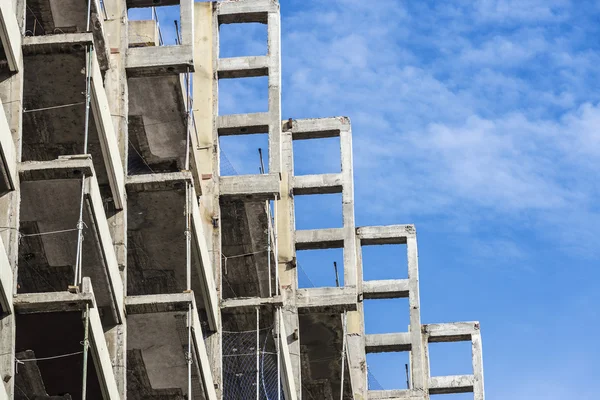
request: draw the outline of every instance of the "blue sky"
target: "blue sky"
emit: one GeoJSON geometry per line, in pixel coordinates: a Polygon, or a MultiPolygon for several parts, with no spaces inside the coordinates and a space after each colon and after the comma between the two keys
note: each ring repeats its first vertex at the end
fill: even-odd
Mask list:
{"type": "MultiPolygon", "coordinates": [[[[598,161],[600,157],[600,58],[599,31],[600,3],[595,1],[541,0],[450,0],[446,1],[282,0],[282,118],[350,116],[353,126],[357,226],[414,223],[418,231],[422,323],[481,320],[487,400],[596,400],[600,391],[600,348],[596,340],[599,327],[600,222],[598,161]]],[[[221,113],[265,111],[266,81],[259,78],[245,82],[227,81],[220,86],[221,113]]],[[[295,143],[296,174],[339,171],[339,141],[295,143]]],[[[325,196],[321,199],[297,199],[296,216],[298,229],[341,226],[341,197],[325,196]]],[[[223,29],[223,56],[264,54],[266,31],[258,26],[230,27],[223,29]]],[[[366,304],[367,333],[406,330],[408,306],[401,301],[366,304]]],[[[300,285],[315,286],[333,286],[333,260],[341,264],[341,251],[318,255],[300,254],[300,285]]],[[[266,148],[266,137],[224,139],[222,147],[233,167],[240,173],[256,173],[258,166],[257,147],[266,148]]],[[[403,249],[367,249],[365,264],[365,278],[402,277],[406,263],[403,249]]],[[[469,348],[461,345],[437,345],[432,352],[432,373],[442,375],[468,372],[469,348]]],[[[368,366],[383,389],[403,387],[405,356],[370,356],[368,366]]],[[[472,396],[445,396],[457,400],[472,396]]]]}

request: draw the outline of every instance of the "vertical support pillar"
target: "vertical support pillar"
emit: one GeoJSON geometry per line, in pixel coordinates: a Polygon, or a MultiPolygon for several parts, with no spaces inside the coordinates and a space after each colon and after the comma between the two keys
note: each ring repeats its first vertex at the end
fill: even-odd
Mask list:
{"type": "MultiPolygon", "coordinates": [[[[22,136],[23,84],[23,58],[21,54],[17,59],[16,72],[0,83],[0,99],[3,104],[0,112],[5,112],[7,121],[10,128],[15,149],[15,161],[20,163],[22,151],[22,136]]],[[[3,242],[13,274],[13,294],[17,292],[18,257],[20,205],[20,183],[18,173],[14,182],[15,190],[0,197],[0,222],[2,226],[9,227],[0,234],[0,238],[3,242]]],[[[8,399],[13,398],[14,390],[14,356],[16,333],[15,314],[11,313],[0,318],[0,384],[4,384],[8,399]]],[[[25,0],[9,0],[11,4],[7,11],[9,12],[8,18],[15,18],[20,30],[16,34],[23,35],[25,23],[25,0]]],[[[22,51],[19,47],[16,51],[22,51]]]]}
{"type": "Polygon", "coordinates": [[[425,356],[423,338],[421,326],[420,315],[419,281],[418,268],[418,254],[417,247],[416,232],[412,232],[407,235],[408,276],[409,282],[409,302],[410,324],[409,331],[411,342],[411,388],[415,391],[423,393],[425,399],[429,399],[428,390],[428,375],[425,363],[425,356]]]}
{"type": "MultiPolygon", "coordinates": [[[[219,192],[218,178],[219,174],[218,139],[215,122],[218,111],[218,83],[215,71],[219,54],[218,21],[216,10],[216,3],[206,2],[198,2],[194,5],[194,56],[193,93],[194,103],[193,112],[196,129],[191,135],[191,144],[194,178],[201,189],[202,195],[198,203],[208,247],[212,255],[211,260],[217,291],[220,297],[222,292],[221,281],[221,246],[219,192]]],[[[208,356],[211,361],[211,371],[217,397],[222,398],[222,352],[221,319],[219,314],[216,319],[217,325],[205,338],[208,356]]]]}
{"type": "Polygon", "coordinates": [[[474,400],[484,400],[485,396],[484,388],[483,367],[482,345],[481,336],[479,329],[477,329],[476,333],[473,334],[471,339],[472,343],[472,357],[474,380],[474,385],[473,389],[474,395],[474,400]]]}
{"type": "Polygon", "coordinates": [[[278,12],[268,12],[268,53],[269,73],[268,77],[269,129],[269,172],[274,173],[282,171],[281,135],[281,51],[280,14],[278,8],[278,12]]]}
{"type": "MultiPolygon", "coordinates": [[[[106,20],[104,24],[107,43],[110,49],[109,60],[109,67],[105,75],[105,87],[113,124],[117,136],[118,146],[125,176],[127,175],[128,141],[128,86],[125,65],[125,57],[128,45],[128,27],[127,8],[125,0],[112,0],[105,2],[106,14],[106,20]]],[[[126,384],[127,372],[127,324],[125,320],[121,323],[112,327],[105,332],[105,336],[110,354],[118,390],[122,398],[126,398],[127,388],[126,384]]],[[[107,211],[107,218],[123,284],[123,296],[127,295],[127,204],[126,199],[122,209],[118,210],[114,207],[109,207],[107,211]]]]}
{"type": "MultiPolygon", "coordinates": [[[[342,200],[343,228],[344,232],[344,287],[355,287],[357,295],[362,293],[362,260],[360,256],[360,244],[356,236],[354,207],[353,172],[352,137],[351,124],[347,118],[342,118],[343,127],[340,131],[341,171],[343,183],[342,200]]],[[[367,400],[367,392],[366,357],[365,352],[363,306],[362,299],[358,299],[358,310],[347,312],[347,342],[349,371],[355,400],[367,400]]]]}
{"type": "MultiPolygon", "coordinates": [[[[287,337],[281,339],[287,343],[289,351],[289,366],[292,370],[297,399],[302,399],[301,366],[298,310],[296,304],[296,293],[298,286],[298,281],[295,252],[295,240],[294,207],[292,191],[292,180],[294,172],[293,161],[292,126],[285,122],[281,137],[282,172],[281,177],[280,198],[277,202],[278,264],[280,292],[283,298],[282,319],[282,331],[287,332],[287,337]]],[[[282,346],[285,358],[286,346],[282,346]]]]}

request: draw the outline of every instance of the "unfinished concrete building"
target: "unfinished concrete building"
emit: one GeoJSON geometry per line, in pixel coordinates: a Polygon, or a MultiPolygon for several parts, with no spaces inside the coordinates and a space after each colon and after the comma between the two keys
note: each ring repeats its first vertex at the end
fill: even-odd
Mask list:
{"type": "Polygon", "coordinates": [[[414,225],[356,227],[354,217],[352,139],[350,120],[345,117],[299,120],[281,118],[280,6],[276,0],[246,0],[211,2],[184,0],[0,0],[0,98],[0,170],[0,399],[184,399],[270,400],[277,399],[428,399],[431,394],[473,392],[475,400],[484,400],[480,324],[473,322],[423,325],[420,319],[417,243],[414,225]],[[221,176],[221,136],[268,134],[268,162],[261,174],[221,176]],[[297,250],[343,248],[343,286],[298,288],[297,250]],[[250,114],[219,115],[219,81],[268,76],[268,111],[250,114]],[[329,138],[339,137],[342,169],[336,174],[294,175],[293,141],[329,138]],[[294,198],[341,192],[343,226],[329,229],[295,230],[294,198]],[[407,389],[377,390],[368,387],[366,353],[407,351],[411,356],[407,389]],[[408,262],[407,279],[363,281],[362,247],[404,244],[408,262]],[[220,57],[219,35],[222,24],[266,24],[268,54],[233,58],[220,57]],[[391,298],[408,298],[409,307],[393,313],[409,313],[410,325],[404,333],[364,334],[364,301],[391,298]],[[430,342],[471,341],[473,374],[456,376],[430,376],[428,349],[430,342]],[[178,33],[173,44],[165,44],[153,7],[179,7],[178,33]],[[129,21],[128,14],[137,7],[152,10],[149,20],[129,21]]]}

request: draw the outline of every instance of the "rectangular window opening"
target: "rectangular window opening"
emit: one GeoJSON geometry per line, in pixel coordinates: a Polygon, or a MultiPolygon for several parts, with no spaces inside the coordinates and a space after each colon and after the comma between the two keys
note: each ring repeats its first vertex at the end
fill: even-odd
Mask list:
{"type": "Polygon", "coordinates": [[[265,112],[269,111],[268,77],[264,76],[262,77],[252,77],[229,79],[221,79],[218,84],[219,98],[219,115],[245,114],[265,112]]]}
{"type": "Polygon", "coordinates": [[[268,134],[253,134],[249,135],[224,136],[219,138],[220,148],[220,175],[224,176],[243,175],[256,175],[261,174],[264,166],[264,173],[269,173],[269,151],[268,134]],[[261,148],[262,156],[262,164],[261,161],[261,153],[258,152],[261,148]]]}
{"type": "Polygon", "coordinates": [[[175,5],[171,6],[150,7],[142,8],[133,8],[128,10],[129,28],[129,47],[137,47],[171,45],[175,45],[179,44],[181,27],[180,10],[180,5],[175,5]]]}
{"type": "Polygon", "coordinates": [[[395,299],[370,299],[364,301],[364,312],[365,330],[366,334],[399,333],[408,332],[408,327],[410,323],[409,302],[409,298],[399,298],[395,299]]]}
{"type": "Polygon", "coordinates": [[[297,140],[293,141],[294,169],[296,175],[304,175],[334,173],[341,173],[341,162],[340,137],[327,138],[306,140],[297,140]]]}
{"type": "Polygon", "coordinates": [[[407,382],[407,375],[406,368],[410,369],[409,352],[390,352],[386,353],[371,353],[366,355],[368,371],[368,390],[397,390],[408,389],[407,382]]]}
{"type": "Polygon", "coordinates": [[[471,341],[465,341],[463,342],[428,343],[430,367],[430,376],[469,375],[473,374],[472,361],[471,341]]]}
{"type": "Polygon", "coordinates": [[[295,218],[296,226],[296,230],[337,228],[343,227],[342,202],[342,193],[336,193],[334,194],[302,195],[294,195],[295,218]]]}
{"type": "Polygon", "coordinates": [[[336,275],[334,261],[337,266],[337,276],[340,287],[344,286],[343,249],[333,249],[305,250],[296,252],[298,269],[298,284],[299,288],[327,287],[336,287],[336,275]]]}
{"type": "Polygon", "coordinates": [[[220,58],[251,56],[264,56],[268,54],[268,28],[266,24],[256,23],[237,23],[233,24],[224,24],[220,25],[219,40],[219,46],[220,58]]]}
{"type": "Polygon", "coordinates": [[[363,277],[364,281],[371,280],[408,279],[408,269],[407,248],[405,244],[386,244],[384,245],[371,245],[361,246],[363,271],[363,277]]]}

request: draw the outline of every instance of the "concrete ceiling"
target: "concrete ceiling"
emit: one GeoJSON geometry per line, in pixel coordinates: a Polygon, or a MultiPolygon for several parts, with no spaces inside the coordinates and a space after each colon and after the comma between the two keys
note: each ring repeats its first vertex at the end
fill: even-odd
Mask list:
{"type": "Polygon", "coordinates": [[[140,174],[156,172],[175,172],[185,169],[185,159],[187,128],[185,103],[180,75],[175,74],[149,77],[133,77],[128,79],[129,100],[129,137],[130,141],[129,162],[129,174],[140,174]]]}
{"type": "MultiPolygon", "coordinates": [[[[128,399],[137,400],[157,399],[168,400],[183,400],[188,398],[188,366],[185,355],[188,351],[188,332],[186,323],[187,313],[175,312],[166,313],[138,314],[128,316],[128,349],[127,353],[128,371],[128,399]]],[[[196,368],[192,368],[192,398],[199,400],[205,400],[204,390],[196,368]]],[[[198,360],[194,359],[192,363],[196,364],[198,360]]]]}

